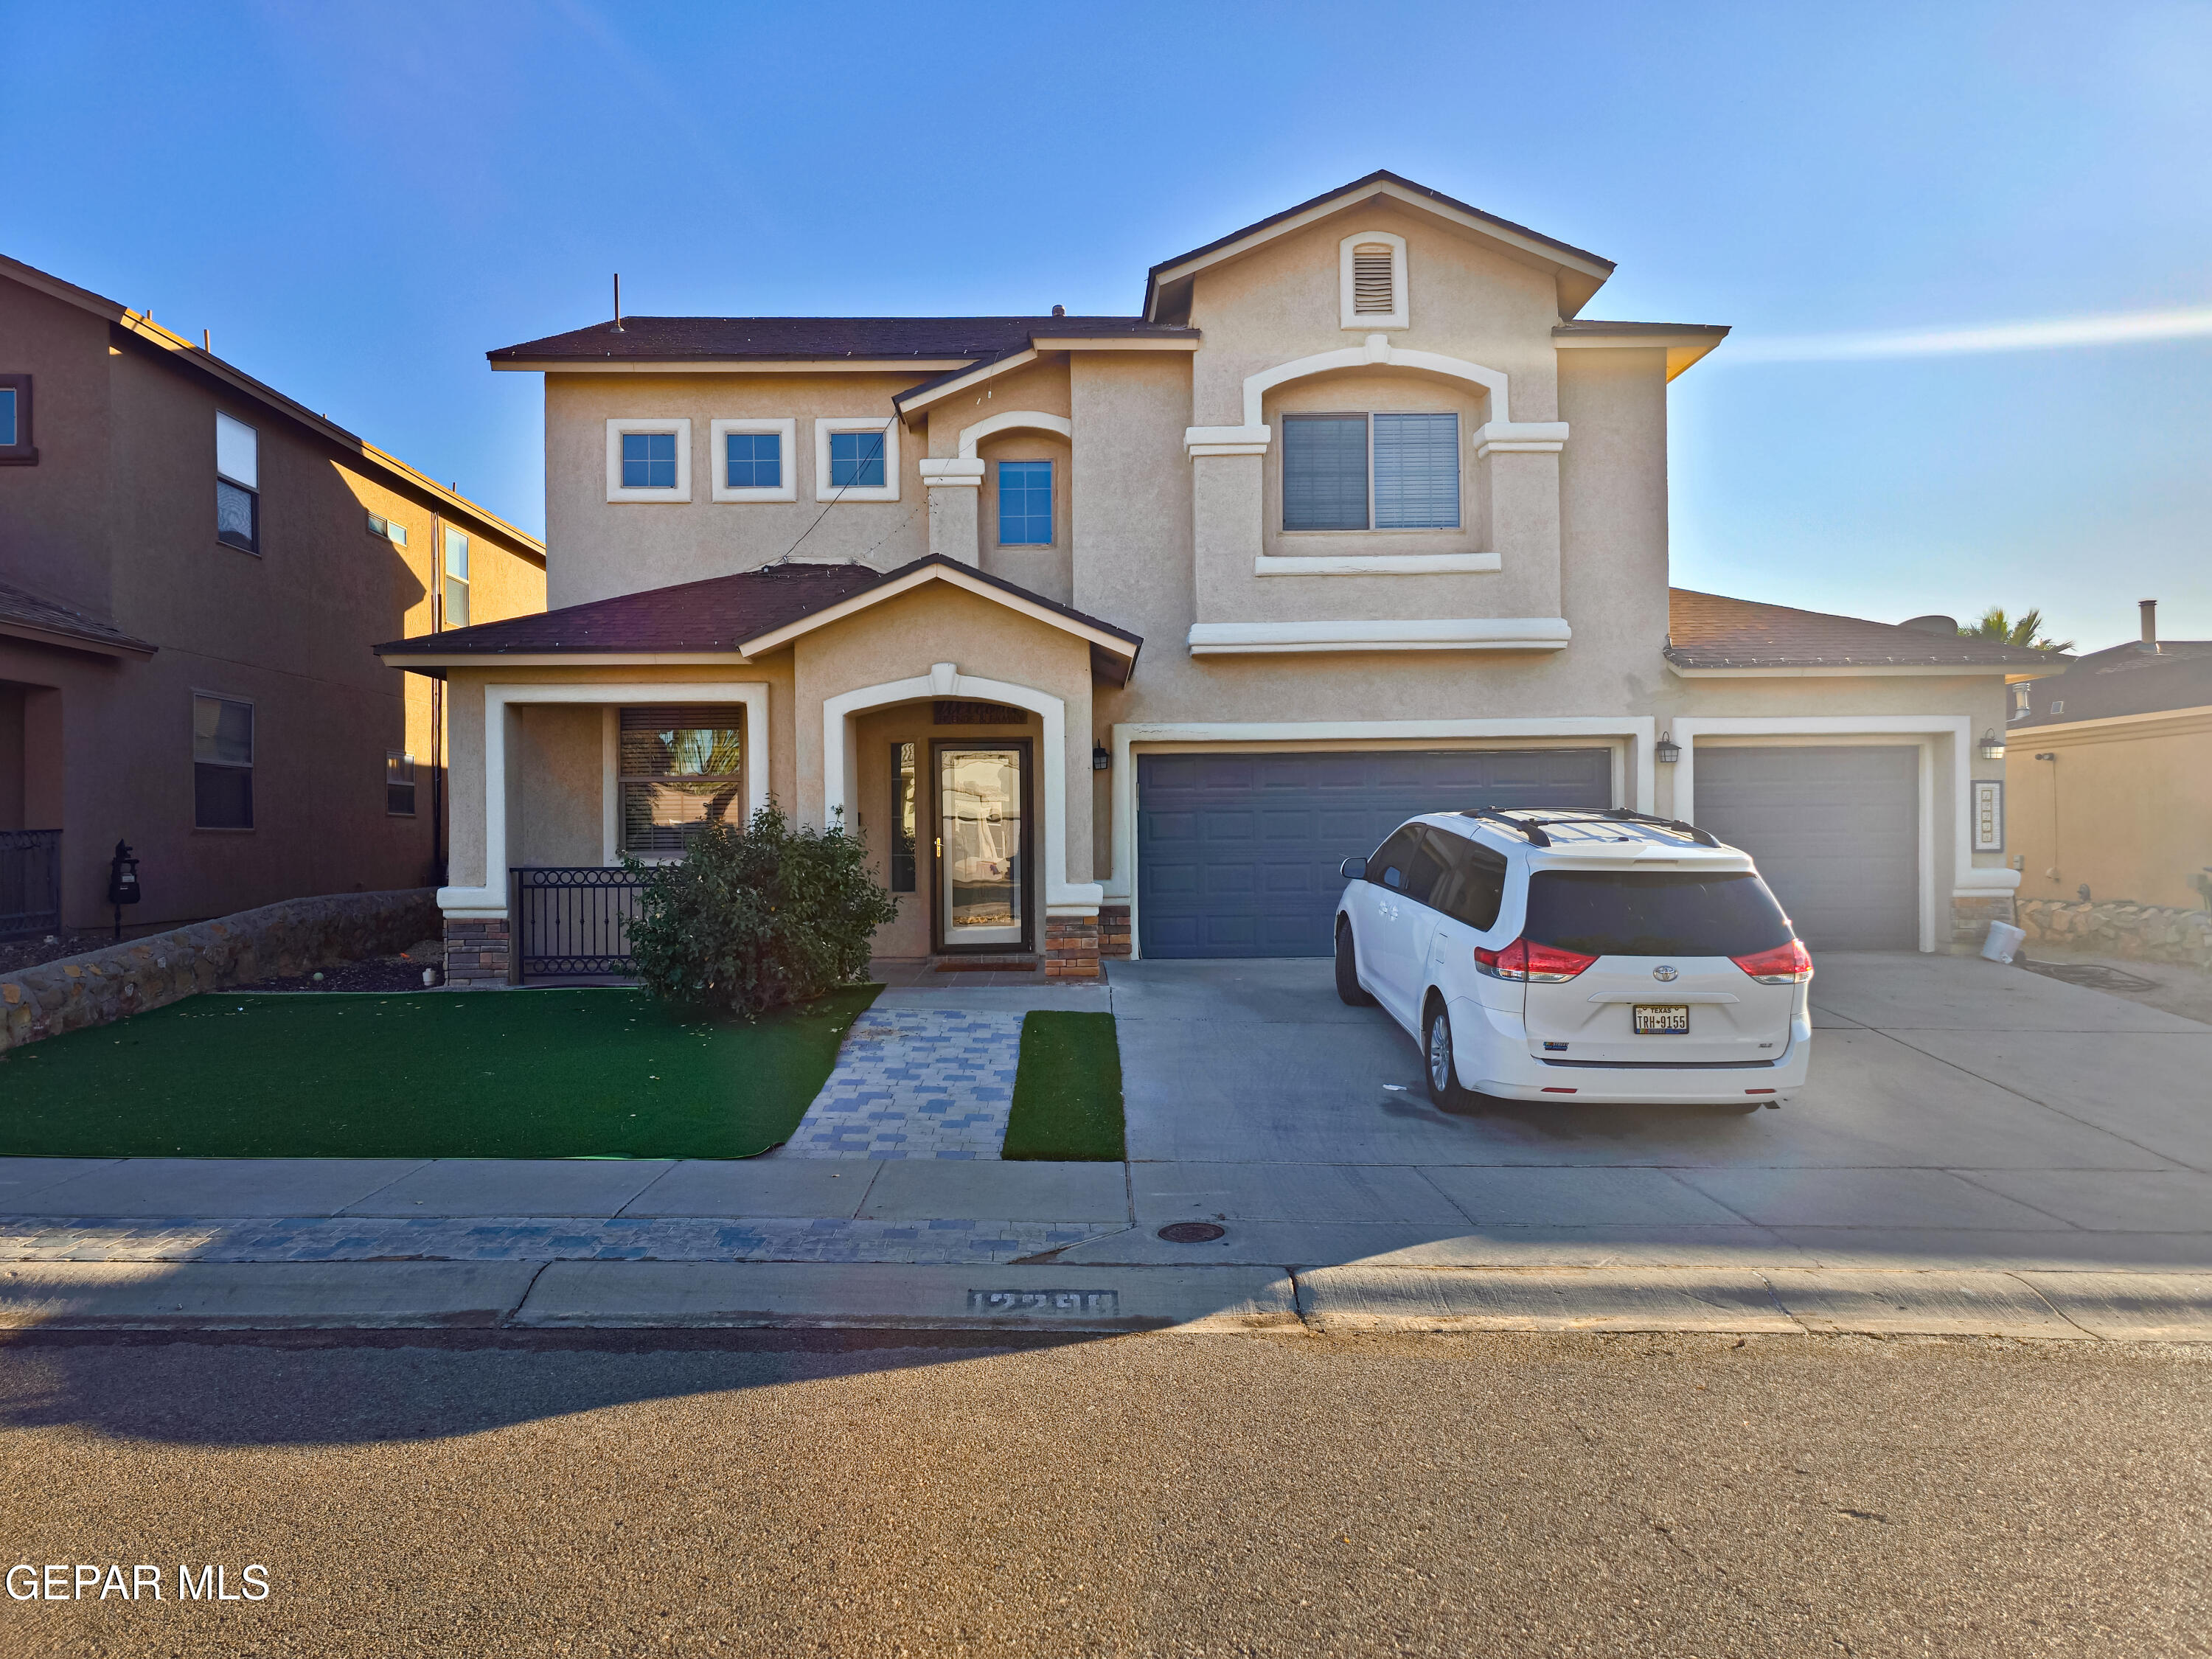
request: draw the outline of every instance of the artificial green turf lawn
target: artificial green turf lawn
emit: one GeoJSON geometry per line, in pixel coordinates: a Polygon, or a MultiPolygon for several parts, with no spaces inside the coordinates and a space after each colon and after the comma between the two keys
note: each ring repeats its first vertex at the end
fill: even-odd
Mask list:
{"type": "Polygon", "coordinates": [[[1106,1013],[1036,1011],[1024,1016],[1012,1106],[1000,1157],[1008,1160],[1119,1161],[1125,1157],[1125,1129],[1121,1067],[1113,1015],[1106,1013]]]}
{"type": "Polygon", "coordinates": [[[833,1067],[842,1036],[882,988],[842,988],[802,1009],[782,1010],[757,1020],[688,1024],[640,992],[610,989],[526,989],[492,994],[202,994],[120,1023],[62,1035],[0,1056],[0,1156],[744,1158],[786,1140],[833,1067]]]}

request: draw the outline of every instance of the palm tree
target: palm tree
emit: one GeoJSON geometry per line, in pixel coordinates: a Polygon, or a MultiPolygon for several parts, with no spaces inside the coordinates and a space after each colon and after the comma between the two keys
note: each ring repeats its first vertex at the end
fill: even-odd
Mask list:
{"type": "Polygon", "coordinates": [[[2046,636],[2038,637],[2043,623],[2039,609],[2032,609],[2010,621],[2002,607],[1991,606],[1974,625],[1960,628],[1961,636],[1986,640],[2040,651],[2057,653],[2072,651],[2075,641],[2057,641],[2046,636]]]}

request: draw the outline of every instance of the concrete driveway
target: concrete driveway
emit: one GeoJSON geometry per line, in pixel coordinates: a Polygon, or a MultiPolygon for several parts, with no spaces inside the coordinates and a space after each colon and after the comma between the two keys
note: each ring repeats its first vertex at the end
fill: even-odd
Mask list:
{"type": "Polygon", "coordinates": [[[1780,1109],[1617,1108],[1492,1102],[1449,1115],[1426,1103],[1414,1042],[1377,1009],[1347,1009],[1334,998],[1328,962],[1116,963],[1109,969],[1123,1060],[1135,1232],[1066,1253],[1066,1261],[1215,1260],[1320,1265],[1385,1256],[1413,1264],[1474,1266],[1602,1263],[2172,1268],[2212,1267],[2212,1025],[1974,958],[1838,954],[1820,959],[1812,996],[1817,1036],[1808,1088],[1780,1109]],[[1230,1235],[1212,1246],[1170,1247],[1152,1236],[1163,1222],[1218,1219],[1230,1235]]]}

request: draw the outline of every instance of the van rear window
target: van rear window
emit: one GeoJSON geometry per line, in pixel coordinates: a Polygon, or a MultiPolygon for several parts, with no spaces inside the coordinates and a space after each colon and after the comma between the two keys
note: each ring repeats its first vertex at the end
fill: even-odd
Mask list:
{"type": "Polygon", "coordinates": [[[1793,937],[1792,925],[1757,873],[1551,870],[1531,875],[1524,938],[1587,955],[1713,957],[1744,955],[1784,945],[1793,937]]]}

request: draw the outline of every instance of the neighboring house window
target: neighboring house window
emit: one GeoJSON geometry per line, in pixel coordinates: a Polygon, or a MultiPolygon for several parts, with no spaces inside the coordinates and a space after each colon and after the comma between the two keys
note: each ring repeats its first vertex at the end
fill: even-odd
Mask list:
{"type": "Polygon", "coordinates": [[[833,487],[881,487],[885,481],[883,435],[879,433],[842,431],[830,434],[830,482],[833,487]]]}
{"type": "Polygon", "coordinates": [[[816,498],[823,502],[896,501],[900,492],[900,457],[897,422],[876,416],[816,417],[816,498]]]}
{"type": "Polygon", "coordinates": [[[625,433],[622,439],[622,484],[624,489],[665,489],[672,491],[677,487],[675,434],[665,433],[625,433]]]}
{"type": "Polygon", "coordinates": [[[709,822],[733,822],[742,827],[744,757],[742,704],[626,707],[620,711],[617,774],[622,852],[640,856],[680,856],[709,822]]]}
{"type": "Polygon", "coordinates": [[[32,413],[32,376],[27,374],[0,374],[0,465],[35,465],[39,455],[33,443],[32,413]]]}
{"type": "Polygon", "coordinates": [[[1292,531],[1458,528],[1460,522],[1460,469],[1458,417],[1455,413],[1288,415],[1284,421],[1283,471],[1284,529],[1292,531]]]}
{"type": "Polygon", "coordinates": [[[2027,718],[2032,712],[2029,684],[2023,682],[2011,687],[2012,699],[2011,720],[2017,721],[2027,718]]]}
{"type": "Polygon", "coordinates": [[[395,816],[415,816],[416,810],[416,795],[414,757],[400,751],[387,751],[386,758],[386,780],[387,813],[395,816]]]}
{"type": "Polygon", "coordinates": [[[889,864],[889,891],[909,894],[917,890],[917,744],[908,742],[890,744],[891,839],[889,864]]]}
{"type": "Polygon", "coordinates": [[[712,496],[716,501],[791,501],[796,500],[796,421],[793,419],[717,419],[711,423],[710,456],[714,460],[712,496]]]}
{"type": "Polygon", "coordinates": [[[195,826],[203,829],[250,829],[253,827],[254,706],[248,702],[197,694],[192,700],[192,755],[195,779],[195,826]]]}
{"type": "Polygon", "coordinates": [[[2050,703],[2049,711],[2052,716],[2062,714],[2064,709],[2064,702],[2061,700],[2054,700],[2050,703]]]}
{"type": "Polygon", "coordinates": [[[1053,540],[1053,463],[1048,460],[1003,461],[997,465],[999,498],[999,540],[1001,545],[1049,545],[1053,540]]]}
{"type": "Polygon", "coordinates": [[[249,552],[258,552],[258,434],[255,429],[219,411],[216,415],[216,506],[218,540],[249,552]]]}
{"type": "Polygon", "coordinates": [[[470,539],[467,535],[448,527],[444,532],[442,590],[443,629],[463,629],[470,625],[470,539]]]}
{"type": "MultiPolygon", "coordinates": [[[[691,498],[690,459],[690,421],[687,418],[620,417],[608,420],[605,428],[606,499],[610,501],[688,503],[691,498]]],[[[717,476],[710,458],[709,476],[717,476]]]]}

